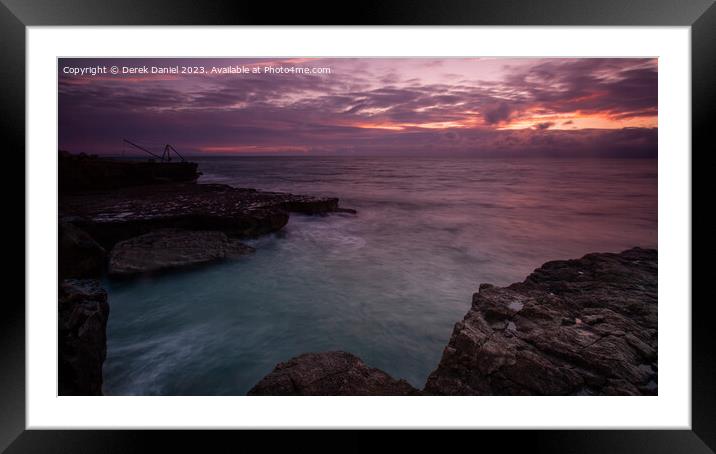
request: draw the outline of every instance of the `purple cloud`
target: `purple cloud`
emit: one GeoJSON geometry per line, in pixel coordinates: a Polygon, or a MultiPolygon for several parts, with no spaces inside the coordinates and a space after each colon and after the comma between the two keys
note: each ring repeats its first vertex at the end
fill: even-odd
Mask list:
{"type": "Polygon", "coordinates": [[[588,155],[656,156],[657,71],[655,61],[648,59],[545,59],[494,61],[462,59],[433,60],[411,59],[318,59],[301,61],[233,60],[152,60],[62,59],[59,65],[134,64],[174,64],[311,65],[332,67],[333,73],[307,76],[251,74],[234,77],[204,76],[122,77],[76,78],[59,73],[59,148],[112,155],[122,151],[122,137],[171,143],[186,152],[300,152],[318,154],[360,153],[401,154],[418,153],[588,155]],[[645,127],[623,128],[635,122],[645,127]],[[525,124],[518,129],[503,129],[513,125],[525,124]]]}

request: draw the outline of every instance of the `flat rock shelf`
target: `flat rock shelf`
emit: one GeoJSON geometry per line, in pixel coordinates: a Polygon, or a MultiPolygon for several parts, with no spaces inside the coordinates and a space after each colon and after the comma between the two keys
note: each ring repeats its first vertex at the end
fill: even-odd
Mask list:
{"type": "Polygon", "coordinates": [[[216,230],[235,237],[251,237],[278,231],[288,223],[289,212],[308,214],[321,214],[340,211],[337,198],[324,198],[273,192],[266,192],[217,184],[176,183],[172,184],[128,187],[109,191],[97,191],[60,195],[60,221],[70,222],[85,231],[101,245],[108,249],[118,242],[162,228],[176,228],[190,230],[216,230]]]}
{"type": "Polygon", "coordinates": [[[117,243],[112,250],[109,256],[108,273],[113,276],[124,276],[170,269],[183,266],[202,264],[223,259],[237,257],[255,252],[254,248],[228,237],[225,233],[216,231],[196,231],[173,229],[161,229],[117,243]]]}

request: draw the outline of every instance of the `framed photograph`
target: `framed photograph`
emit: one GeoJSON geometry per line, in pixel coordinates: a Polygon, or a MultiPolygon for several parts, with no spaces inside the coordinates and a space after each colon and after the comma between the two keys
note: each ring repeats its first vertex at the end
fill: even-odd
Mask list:
{"type": "MultiPolygon", "coordinates": [[[[716,451],[713,337],[705,301],[692,298],[692,150],[705,147],[714,98],[716,7],[708,0],[688,2],[606,1],[597,6],[575,1],[511,2],[383,2],[317,23],[308,10],[222,3],[198,6],[185,1],[51,3],[2,0],[3,122],[9,129],[6,146],[24,172],[25,306],[7,304],[3,324],[0,448],[12,452],[133,451],[168,438],[197,447],[218,441],[235,444],[235,429],[471,429],[485,439],[504,442],[503,430],[515,430],[513,448],[552,452],[712,452],[716,451]]],[[[339,433],[352,441],[364,432],[339,433]]],[[[305,435],[291,435],[288,447],[305,435]]]]}

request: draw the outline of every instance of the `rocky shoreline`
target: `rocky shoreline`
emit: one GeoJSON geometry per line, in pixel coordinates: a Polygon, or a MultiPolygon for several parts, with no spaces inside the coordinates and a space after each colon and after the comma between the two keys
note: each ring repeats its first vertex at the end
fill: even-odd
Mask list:
{"type": "Polygon", "coordinates": [[[109,314],[108,296],[97,279],[104,275],[123,277],[160,272],[235,258],[255,252],[241,240],[279,231],[288,223],[290,213],[321,215],[332,213],[356,213],[352,209],[340,208],[338,198],[325,198],[231,187],[227,185],[155,180],[160,171],[151,166],[151,173],[134,163],[126,164],[94,158],[75,158],[61,155],[60,181],[71,181],[73,185],[63,184],[59,195],[58,262],[59,395],[101,395],[103,362],[106,355],[106,325],[109,314]],[[85,174],[86,168],[112,176],[111,188],[107,188],[85,174]]]}
{"type": "Polygon", "coordinates": [[[639,395],[657,395],[657,250],[634,248],[620,253],[593,253],[576,260],[547,262],[520,283],[501,288],[484,283],[473,297],[472,306],[462,321],[457,323],[439,364],[429,377],[423,389],[419,390],[379,370],[366,366],[359,358],[344,352],[329,352],[305,354],[280,364],[250,391],[250,395],[639,395]]]}
{"type": "Polygon", "coordinates": [[[287,224],[290,212],[314,215],[353,210],[339,209],[337,198],[321,198],[286,193],[266,192],[220,184],[168,183],[160,185],[134,186],[111,190],[61,194],[59,200],[60,223],[70,223],[85,232],[101,246],[107,250],[119,242],[161,229],[181,229],[191,231],[221,231],[233,238],[249,238],[278,231],[287,224]]]}
{"type": "MultiPolygon", "coordinates": [[[[248,395],[654,395],[658,394],[657,333],[657,292],[658,258],[656,250],[635,248],[619,253],[591,253],[579,259],[544,263],[522,282],[501,288],[482,283],[464,319],[457,323],[440,362],[421,390],[365,363],[348,352],[307,353],[279,364],[250,390],[248,395]]],[[[133,169],[131,184],[119,187],[115,177],[112,189],[95,189],[78,192],[61,191],[59,201],[58,326],[59,395],[102,395],[102,365],[106,356],[106,328],[110,307],[107,294],[98,280],[101,276],[128,277],[230,259],[255,252],[241,240],[278,231],[288,223],[290,213],[321,215],[356,211],[339,207],[338,198],[323,198],[231,187],[227,185],[168,182],[139,185],[133,169]]]]}

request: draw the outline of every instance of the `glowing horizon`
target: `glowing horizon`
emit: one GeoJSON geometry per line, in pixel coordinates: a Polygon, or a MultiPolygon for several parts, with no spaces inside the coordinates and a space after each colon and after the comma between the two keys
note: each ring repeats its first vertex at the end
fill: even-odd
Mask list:
{"type": "Polygon", "coordinates": [[[169,142],[188,153],[329,154],[369,154],[456,153],[495,155],[573,155],[656,156],[657,100],[657,59],[543,58],[401,58],[204,59],[59,59],[59,146],[67,151],[106,154],[117,154],[123,137],[141,140],[169,142]],[[62,69],[112,65],[131,67],[202,66],[208,68],[273,68],[266,73],[219,74],[69,74],[62,69]],[[278,74],[271,72],[290,67],[328,69],[330,73],[278,74]]]}

